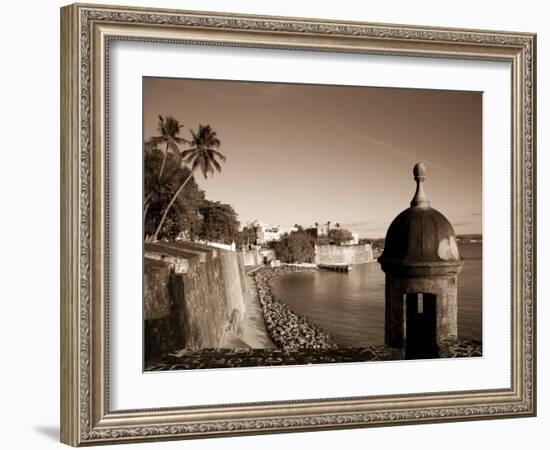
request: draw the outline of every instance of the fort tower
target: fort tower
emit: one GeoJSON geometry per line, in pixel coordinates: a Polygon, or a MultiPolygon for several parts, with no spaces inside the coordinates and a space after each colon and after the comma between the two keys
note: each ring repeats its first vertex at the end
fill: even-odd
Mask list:
{"type": "Polygon", "coordinates": [[[457,282],[463,263],[458,250],[454,229],[446,217],[431,207],[424,190],[423,184],[426,176],[426,166],[418,162],[414,167],[413,173],[416,184],[416,191],[409,208],[400,213],[393,221],[387,231],[384,251],[378,260],[385,274],[385,344],[403,350],[406,359],[430,358],[439,357],[439,343],[444,340],[457,337],[457,282]]]}

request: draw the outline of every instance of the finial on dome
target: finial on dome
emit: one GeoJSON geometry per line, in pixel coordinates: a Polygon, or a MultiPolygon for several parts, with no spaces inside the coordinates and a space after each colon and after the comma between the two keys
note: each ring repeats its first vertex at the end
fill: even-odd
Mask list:
{"type": "Polygon", "coordinates": [[[426,166],[423,162],[419,162],[415,164],[413,171],[414,178],[417,184],[415,195],[410,203],[411,207],[420,207],[425,208],[429,207],[429,202],[424,191],[423,186],[423,182],[425,179],[426,170],[426,166]]]}

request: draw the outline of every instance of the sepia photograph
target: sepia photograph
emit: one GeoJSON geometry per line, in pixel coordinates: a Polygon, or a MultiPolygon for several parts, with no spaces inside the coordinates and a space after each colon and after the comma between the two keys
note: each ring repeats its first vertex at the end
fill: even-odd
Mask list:
{"type": "MultiPolygon", "coordinates": [[[[496,20],[490,6],[473,18],[470,10],[450,21],[437,13],[426,23],[421,20],[433,7],[381,11],[373,23],[371,8],[343,13],[336,11],[268,11],[223,8],[225,12],[166,9],[160,7],[75,4],[61,7],[56,41],[61,63],[54,73],[60,93],[58,170],[59,209],[42,202],[60,226],[59,276],[54,280],[61,299],[55,320],[38,320],[58,327],[58,349],[56,377],[60,399],[58,434],[62,443],[74,446],[149,442],[152,446],[174,440],[255,436],[269,447],[268,434],[300,433],[307,440],[318,431],[380,427],[379,442],[387,443],[384,427],[475,427],[480,432],[454,444],[458,448],[489,441],[515,442],[495,425],[530,417],[527,434],[540,431],[537,373],[538,326],[537,243],[537,76],[540,22],[531,27],[527,14],[509,13],[516,22],[496,20]]],[[[27,261],[41,251],[11,252],[27,261]]],[[[28,279],[27,264],[16,264],[18,274],[28,279]]],[[[57,186],[53,183],[13,183],[17,186],[57,186]]],[[[325,432],[319,442],[305,447],[326,447],[325,432]]],[[[449,441],[444,429],[435,444],[449,441]]],[[[399,444],[409,444],[409,432],[399,444]]]]}
{"type": "Polygon", "coordinates": [[[143,367],[146,372],[178,370],[458,358],[482,357],[483,215],[482,162],[482,92],[379,87],[143,77],[143,367]]]}

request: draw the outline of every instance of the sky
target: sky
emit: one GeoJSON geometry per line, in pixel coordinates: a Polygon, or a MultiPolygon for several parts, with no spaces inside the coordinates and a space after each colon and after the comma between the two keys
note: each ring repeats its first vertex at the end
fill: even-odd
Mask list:
{"type": "Polygon", "coordinates": [[[457,234],[482,233],[482,92],[447,91],[391,88],[157,78],[147,78],[143,78],[143,133],[145,139],[157,134],[158,115],[173,116],[185,126],[181,135],[190,139],[190,129],[196,130],[200,124],[209,125],[216,131],[221,142],[220,150],[227,158],[220,172],[205,180],[199,173],[195,178],[210,200],[231,204],[238,214],[242,225],[254,220],[275,225],[290,226],[297,224],[307,227],[315,223],[336,222],[365,238],[384,237],[388,226],[396,215],[408,207],[416,187],[412,173],[413,165],[420,160],[428,166],[424,188],[432,207],[444,214],[454,226],[457,234]]]}

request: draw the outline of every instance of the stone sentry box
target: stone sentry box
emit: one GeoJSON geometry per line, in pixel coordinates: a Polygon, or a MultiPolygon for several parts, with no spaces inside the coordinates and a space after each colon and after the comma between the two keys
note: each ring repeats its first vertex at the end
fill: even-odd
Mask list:
{"type": "Polygon", "coordinates": [[[432,358],[439,357],[439,345],[445,340],[457,338],[457,291],[458,277],[463,265],[458,249],[454,229],[446,217],[431,207],[423,188],[426,172],[425,164],[416,163],[413,172],[417,187],[409,208],[400,213],[392,222],[387,232],[384,250],[378,261],[386,275],[385,288],[385,344],[403,350],[405,359],[432,358]]]}

